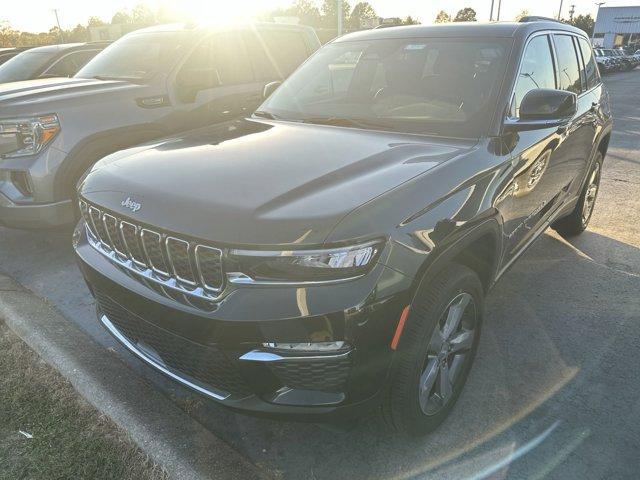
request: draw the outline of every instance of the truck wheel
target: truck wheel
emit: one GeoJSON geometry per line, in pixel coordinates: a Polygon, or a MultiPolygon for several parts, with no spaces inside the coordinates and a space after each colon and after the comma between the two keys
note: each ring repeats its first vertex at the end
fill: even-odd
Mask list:
{"type": "Polygon", "coordinates": [[[443,422],[456,402],[465,383],[473,361],[479,341],[484,301],[483,287],[477,275],[470,269],[461,265],[453,264],[429,282],[423,280],[410,307],[410,313],[400,341],[394,378],[382,408],[384,418],[391,427],[400,432],[415,436],[420,436],[432,431],[443,422]]]}
{"type": "Polygon", "coordinates": [[[593,212],[599,189],[603,159],[602,153],[598,152],[579,200],[574,210],[567,216],[560,219],[552,224],[552,228],[558,232],[562,237],[569,237],[577,235],[583,232],[587,227],[593,212]]]}

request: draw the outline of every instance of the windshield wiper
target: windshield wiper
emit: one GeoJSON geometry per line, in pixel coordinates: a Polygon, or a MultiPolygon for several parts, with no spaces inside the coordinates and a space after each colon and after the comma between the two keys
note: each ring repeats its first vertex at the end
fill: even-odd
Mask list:
{"type": "Polygon", "coordinates": [[[311,118],[307,118],[300,120],[304,123],[338,126],[351,127],[366,129],[374,129],[397,130],[388,124],[375,122],[365,119],[353,119],[341,117],[313,117],[311,118]]]}
{"type": "Polygon", "coordinates": [[[258,110],[254,112],[253,115],[269,119],[277,119],[277,116],[267,111],[262,110],[258,110]]]}
{"type": "Polygon", "coordinates": [[[100,75],[96,75],[91,77],[91,78],[100,80],[105,81],[122,81],[139,82],[143,80],[143,78],[142,77],[138,77],[116,76],[100,75]]]}

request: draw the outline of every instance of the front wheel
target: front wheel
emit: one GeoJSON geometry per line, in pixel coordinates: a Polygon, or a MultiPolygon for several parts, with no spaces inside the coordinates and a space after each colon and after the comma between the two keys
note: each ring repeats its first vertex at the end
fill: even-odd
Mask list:
{"type": "Polygon", "coordinates": [[[564,237],[568,237],[575,236],[583,232],[587,227],[592,216],[599,189],[603,159],[602,153],[598,152],[588,176],[587,182],[583,189],[579,200],[574,210],[567,216],[560,219],[553,224],[551,227],[564,237]]]}
{"type": "Polygon", "coordinates": [[[465,266],[454,264],[428,282],[423,280],[410,307],[410,313],[400,342],[394,379],[383,407],[383,414],[388,423],[396,430],[413,435],[423,435],[433,430],[443,422],[456,402],[465,383],[477,349],[481,327],[484,297],[481,283],[477,275],[465,266]]]}

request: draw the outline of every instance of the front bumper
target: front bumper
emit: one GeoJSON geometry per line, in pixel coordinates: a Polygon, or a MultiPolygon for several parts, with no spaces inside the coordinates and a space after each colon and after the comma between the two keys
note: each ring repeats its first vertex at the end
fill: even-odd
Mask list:
{"type": "Polygon", "coordinates": [[[74,219],[74,211],[71,199],[58,202],[41,204],[18,204],[13,202],[0,192],[0,225],[13,228],[50,228],[73,223],[74,219]]]}
{"type": "Polygon", "coordinates": [[[249,413],[304,420],[356,414],[374,407],[390,376],[394,352],[390,345],[402,309],[409,301],[410,279],[383,265],[377,265],[365,276],[345,283],[310,286],[244,286],[222,297],[213,311],[205,311],[168,298],[113,263],[88,243],[85,228],[76,231],[75,245],[80,267],[97,303],[99,317],[104,326],[133,353],[148,364],[176,381],[225,406],[249,413]],[[268,343],[297,342],[345,341],[344,349],[327,352],[284,351],[264,345],[268,343]]]}

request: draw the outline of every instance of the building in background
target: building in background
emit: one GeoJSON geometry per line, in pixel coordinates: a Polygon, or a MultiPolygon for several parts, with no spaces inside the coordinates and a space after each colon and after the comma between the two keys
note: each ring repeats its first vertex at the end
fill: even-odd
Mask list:
{"type": "Polygon", "coordinates": [[[636,46],[640,48],[640,6],[629,6],[625,7],[601,7],[598,13],[594,29],[593,40],[594,45],[605,48],[614,48],[620,46],[636,46]]]}

